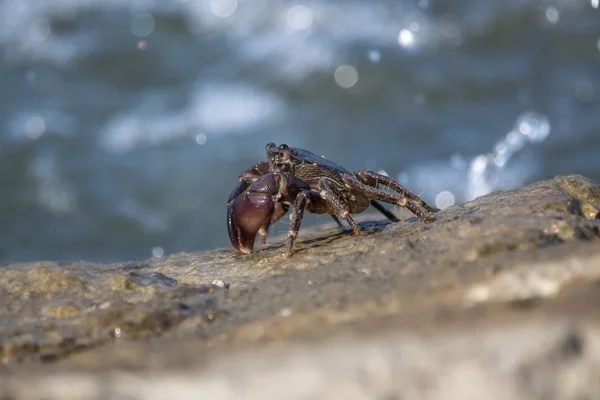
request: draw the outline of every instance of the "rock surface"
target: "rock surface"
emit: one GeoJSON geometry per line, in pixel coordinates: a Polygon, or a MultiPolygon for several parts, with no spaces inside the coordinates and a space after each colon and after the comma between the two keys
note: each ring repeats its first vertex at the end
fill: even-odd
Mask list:
{"type": "Polygon", "coordinates": [[[168,399],[177,397],[223,399],[600,399],[600,186],[576,174],[540,182],[515,191],[495,193],[440,211],[433,222],[425,225],[412,218],[400,223],[362,222],[363,236],[355,237],[332,227],[301,231],[294,259],[281,260],[282,242],[274,238],[269,245],[251,256],[236,256],[229,249],[116,264],[39,262],[0,267],[0,399],[168,399]]]}

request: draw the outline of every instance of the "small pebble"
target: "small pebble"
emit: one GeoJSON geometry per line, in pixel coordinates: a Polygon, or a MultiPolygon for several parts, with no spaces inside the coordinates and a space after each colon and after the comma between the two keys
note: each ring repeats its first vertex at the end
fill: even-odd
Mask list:
{"type": "Polygon", "coordinates": [[[224,288],[228,289],[230,285],[225,283],[225,282],[221,280],[216,279],[212,281],[212,285],[222,288],[224,288]]]}
{"type": "Polygon", "coordinates": [[[490,291],[489,287],[484,286],[480,285],[481,286],[476,286],[471,289],[467,294],[465,301],[466,305],[469,306],[489,300],[490,295],[490,291]]]}
{"type": "Polygon", "coordinates": [[[286,317],[290,316],[292,313],[292,309],[287,307],[286,308],[282,308],[279,313],[281,316],[286,317]]]}

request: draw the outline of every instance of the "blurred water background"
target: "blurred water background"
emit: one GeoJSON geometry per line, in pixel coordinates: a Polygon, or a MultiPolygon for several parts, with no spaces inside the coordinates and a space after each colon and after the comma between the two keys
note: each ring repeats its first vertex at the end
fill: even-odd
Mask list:
{"type": "MultiPolygon", "coordinates": [[[[224,204],[241,171],[263,158],[266,142],[286,143],[322,154],[352,170],[367,168],[385,172],[441,208],[496,190],[514,188],[538,179],[576,172],[600,180],[600,14],[598,0],[347,0],[280,1],[276,0],[4,0],[0,2],[0,263],[46,259],[111,261],[161,256],[174,252],[229,247],[224,204]]],[[[310,216],[307,223],[329,222],[329,218],[310,216]]],[[[286,231],[285,223],[278,224],[274,232],[286,231]]]]}

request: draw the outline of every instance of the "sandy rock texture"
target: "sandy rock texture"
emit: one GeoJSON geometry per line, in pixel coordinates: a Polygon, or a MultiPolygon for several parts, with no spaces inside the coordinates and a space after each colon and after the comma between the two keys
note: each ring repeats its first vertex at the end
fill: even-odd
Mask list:
{"type": "Polygon", "coordinates": [[[229,248],[199,253],[182,253],[146,261],[111,264],[41,262],[0,266],[0,399],[166,399],[179,398],[242,399],[600,399],[600,186],[584,177],[572,175],[539,182],[518,190],[494,193],[440,211],[433,222],[424,225],[415,218],[392,224],[373,214],[360,224],[364,235],[355,238],[347,231],[327,226],[301,231],[294,258],[282,260],[283,242],[274,237],[266,247],[249,256],[236,256],[229,248]]]}

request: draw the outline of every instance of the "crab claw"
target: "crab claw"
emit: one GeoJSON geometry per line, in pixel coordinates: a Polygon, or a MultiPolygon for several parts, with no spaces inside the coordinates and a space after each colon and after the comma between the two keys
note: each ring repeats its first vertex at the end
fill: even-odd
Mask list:
{"type": "MultiPolygon", "coordinates": [[[[310,186],[304,182],[287,173],[267,173],[256,180],[235,197],[227,206],[228,228],[230,240],[236,252],[248,254],[253,252],[255,237],[262,227],[267,227],[283,216],[301,191],[310,190],[310,186]]],[[[238,189],[231,193],[233,197],[238,189]]]]}
{"type": "Polygon", "coordinates": [[[254,183],[235,199],[227,208],[228,228],[230,240],[236,252],[248,254],[253,252],[254,244],[256,236],[262,226],[270,222],[278,204],[274,201],[272,193],[259,192],[252,190],[254,183]]]}

